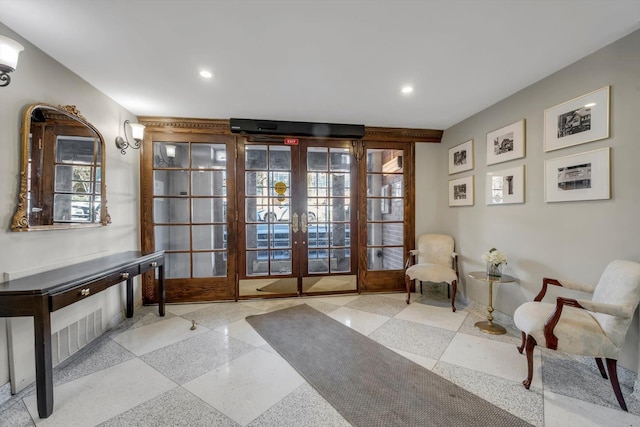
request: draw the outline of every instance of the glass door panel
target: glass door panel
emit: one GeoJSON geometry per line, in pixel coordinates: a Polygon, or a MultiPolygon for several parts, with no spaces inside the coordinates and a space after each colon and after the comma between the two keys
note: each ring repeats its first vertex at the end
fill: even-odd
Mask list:
{"type": "Polygon", "coordinates": [[[292,225],[291,203],[292,189],[292,150],[290,146],[277,145],[245,144],[244,149],[242,198],[244,198],[241,231],[244,253],[241,257],[241,271],[239,283],[239,296],[267,296],[277,294],[297,294],[297,282],[293,276],[296,269],[292,225]]]}
{"type": "Polygon", "coordinates": [[[240,278],[240,296],[260,296],[356,290],[355,259],[351,258],[352,228],[351,206],[355,197],[351,190],[354,178],[350,144],[345,142],[321,143],[314,140],[312,144],[302,140],[299,146],[248,143],[244,145],[243,174],[243,217],[244,269],[240,278]],[[339,279],[333,280],[336,275],[345,275],[339,279]]]}
{"type": "Polygon", "coordinates": [[[192,300],[213,300],[215,294],[235,294],[235,282],[230,290],[226,281],[236,275],[229,273],[229,251],[228,246],[229,230],[227,214],[227,162],[228,142],[214,143],[174,141],[153,141],[152,146],[153,156],[151,174],[153,186],[151,205],[152,213],[153,249],[166,251],[165,276],[167,280],[167,301],[192,300]],[[210,279],[223,278],[226,289],[215,289],[222,284],[210,279]]]}
{"type": "Polygon", "coordinates": [[[365,211],[361,213],[361,219],[365,220],[361,227],[366,262],[361,267],[361,285],[363,290],[386,290],[391,291],[401,289],[404,285],[404,264],[408,237],[413,231],[409,208],[414,202],[406,197],[413,192],[406,188],[409,175],[407,166],[403,160],[410,157],[411,144],[395,144],[395,148],[381,142],[379,143],[368,143],[364,151],[364,169],[366,184],[361,190],[366,196],[362,206],[365,211]]]}

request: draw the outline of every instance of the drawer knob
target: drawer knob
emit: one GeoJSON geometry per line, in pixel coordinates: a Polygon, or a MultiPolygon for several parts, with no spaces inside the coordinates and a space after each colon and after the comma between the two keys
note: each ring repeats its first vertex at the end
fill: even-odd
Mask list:
{"type": "Polygon", "coordinates": [[[84,289],[82,289],[80,293],[81,293],[82,296],[88,296],[90,293],[90,289],[88,288],[84,289]]]}
{"type": "Polygon", "coordinates": [[[156,265],[158,265],[156,261],[152,262],[151,263],[151,267],[155,267],[154,268],[158,266],[156,265]]]}
{"type": "Polygon", "coordinates": [[[130,275],[128,272],[124,272],[121,274],[121,278],[124,279],[128,279],[130,275]]]}

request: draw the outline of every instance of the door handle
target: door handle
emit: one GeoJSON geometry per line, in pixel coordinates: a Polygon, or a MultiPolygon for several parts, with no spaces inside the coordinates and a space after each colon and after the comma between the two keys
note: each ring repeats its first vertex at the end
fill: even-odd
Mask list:
{"type": "Polygon", "coordinates": [[[307,231],[307,214],[305,213],[304,212],[301,216],[300,224],[302,233],[306,233],[307,231]]]}
{"type": "Polygon", "coordinates": [[[292,218],[292,231],[295,232],[293,233],[298,232],[299,228],[298,227],[298,215],[297,213],[293,213],[292,218]]]}

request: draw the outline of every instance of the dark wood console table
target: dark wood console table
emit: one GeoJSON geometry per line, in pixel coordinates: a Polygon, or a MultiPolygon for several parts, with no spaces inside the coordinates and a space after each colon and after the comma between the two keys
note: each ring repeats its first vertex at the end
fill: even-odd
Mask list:
{"type": "Polygon", "coordinates": [[[164,261],[164,251],[150,252],[131,251],[112,255],[25,277],[0,284],[0,317],[34,316],[35,358],[38,413],[41,418],[47,418],[53,412],[53,391],[52,368],[51,329],[50,313],[84,299],[126,280],[126,317],[133,317],[133,277],[151,270],[158,268],[159,282],[159,316],[165,316],[164,261]]]}

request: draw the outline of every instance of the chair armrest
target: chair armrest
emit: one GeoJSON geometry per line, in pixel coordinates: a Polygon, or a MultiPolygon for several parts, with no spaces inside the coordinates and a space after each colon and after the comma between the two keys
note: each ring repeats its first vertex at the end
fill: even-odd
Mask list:
{"type": "Polygon", "coordinates": [[[556,308],[552,314],[545,323],[544,328],[544,334],[546,342],[546,347],[553,350],[557,350],[557,346],[558,338],[554,334],[554,329],[558,322],[562,313],[563,305],[568,305],[573,307],[585,309],[576,299],[572,299],[560,297],[557,297],[556,308]]]}
{"type": "Polygon", "coordinates": [[[542,300],[546,293],[548,285],[553,285],[563,287],[568,289],[586,292],[591,293],[595,290],[595,285],[586,284],[565,280],[560,281],[560,280],[549,278],[543,278],[543,282],[542,287],[540,291],[533,300],[538,302],[542,300]]]}
{"type": "Polygon", "coordinates": [[[633,315],[635,310],[635,306],[627,305],[610,304],[586,300],[577,300],[580,305],[587,310],[598,313],[606,314],[618,317],[625,319],[630,319],[633,315]]]}
{"type": "Polygon", "coordinates": [[[410,250],[405,264],[405,271],[411,266],[414,264],[415,264],[415,260],[418,254],[419,254],[419,250],[413,249],[415,250],[410,250]]]}

